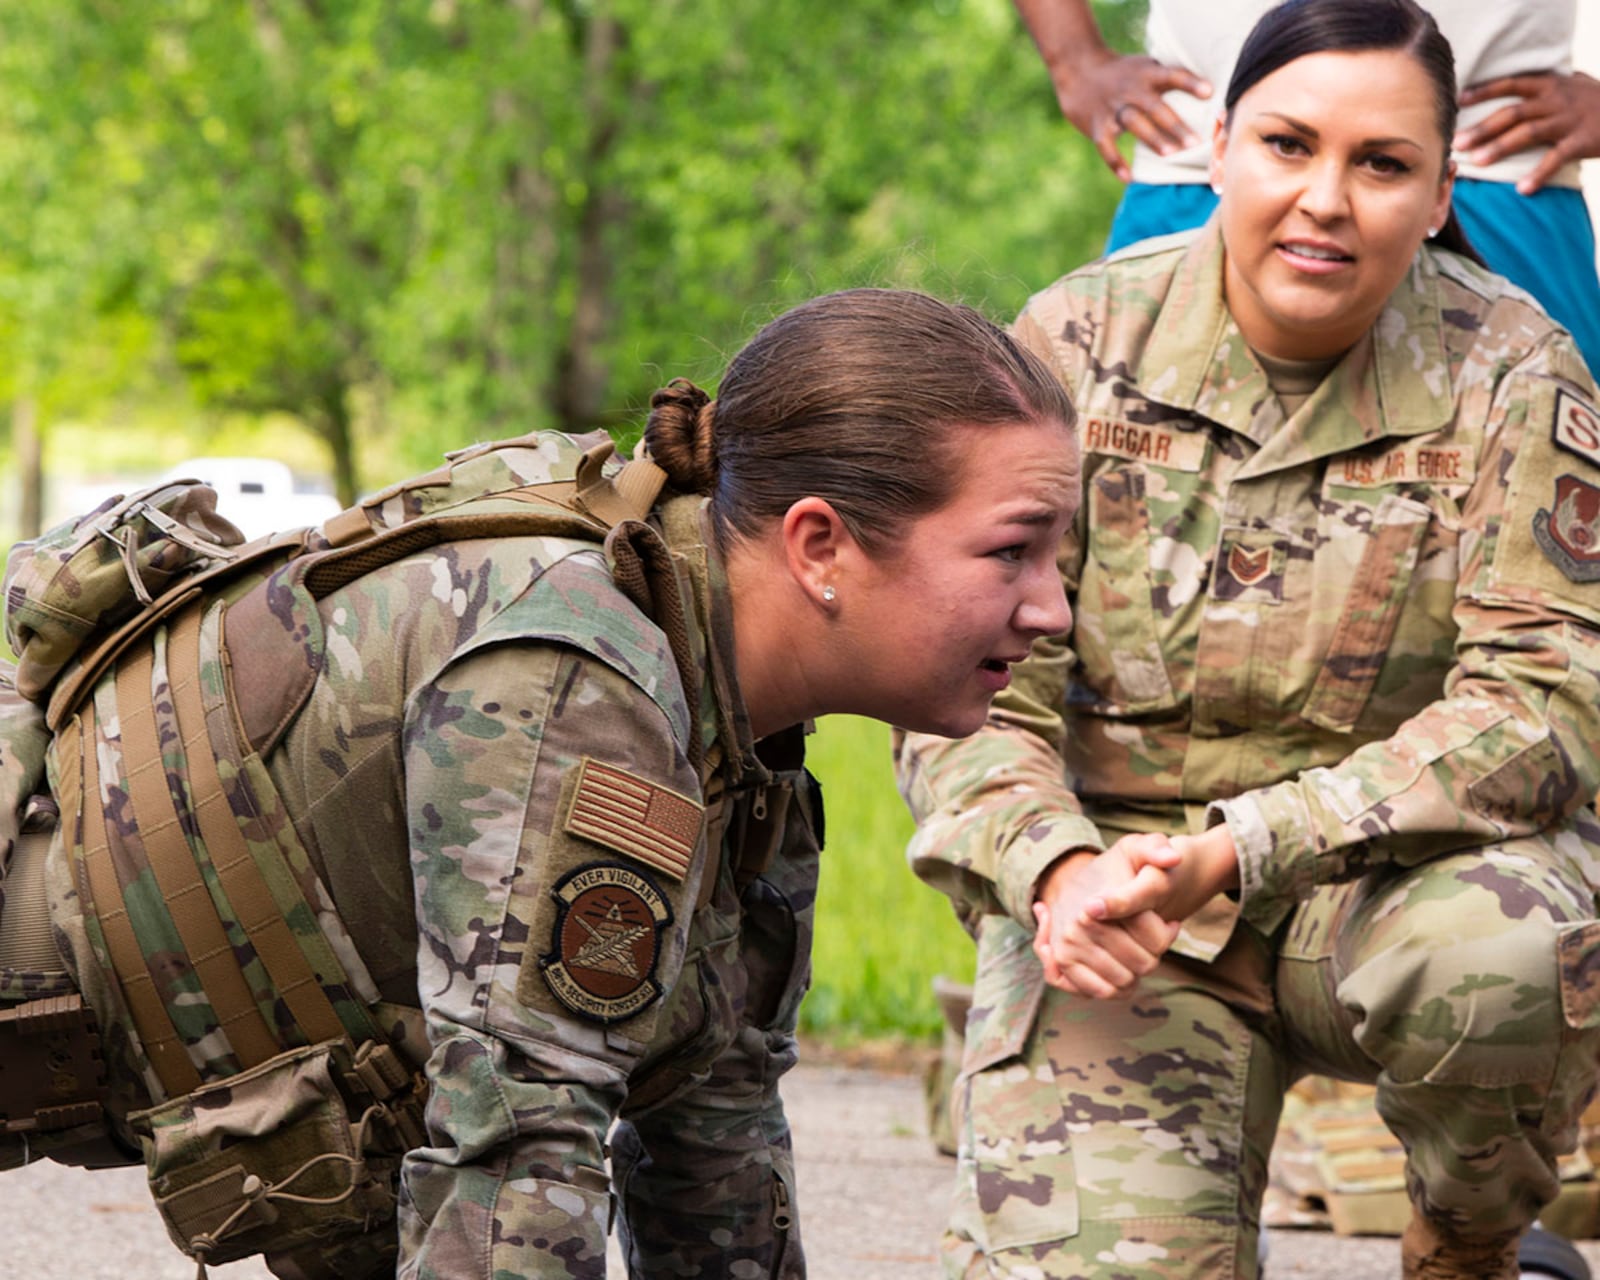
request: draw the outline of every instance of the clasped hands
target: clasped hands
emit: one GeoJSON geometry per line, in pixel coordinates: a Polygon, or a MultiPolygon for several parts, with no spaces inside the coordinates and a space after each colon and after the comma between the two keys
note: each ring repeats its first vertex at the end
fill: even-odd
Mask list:
{"type": "Polygon", "coordinates": [[[1198,836],[1126,835],[1101,853],[1082,850],[1063,855],[1039,879],[1033,906],[1036,928],[1033,946],[1051,986],[1090,997],[1108,998],[1128,993],[1142,975],[1151,972],[1175,938],[1183,922],[1219,892],[1239,886],[1237,851],[1228,827],[1221,824],[1198,836]]]}

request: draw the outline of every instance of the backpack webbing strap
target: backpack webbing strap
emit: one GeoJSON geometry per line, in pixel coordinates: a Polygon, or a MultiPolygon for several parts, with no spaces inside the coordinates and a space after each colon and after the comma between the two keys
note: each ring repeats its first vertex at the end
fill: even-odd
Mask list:
{"type": "MultiPolygon", "coordinates": [[[[585,451],[571,480],[535,483],[483,495],[490,498],[541,502],[564,508],[570,513],[598,521],[602,533],[628,520],[645,520],[666,483],[666,471],[647,457],[630,458],[608,478],[602,469],[615,453],[614,441],[607,439],[585,451]]],[[[448,455],[452,460],[434,471],[394,485],[326,519],[319,529],[330,548],[344,548],[390,533],[409,524],[452,518],[449,508],[386,526],[382,516],[373,514],[398,497],[413,502],[415,492],[450,485],[455,466],[487,451],[480,448],[448,455]]],[[[440,538],[483,536],[469,533],[451,533],[440,538]]]]}
{"type": "Polygon", "coordinates": [[[471,511],[470,506],[371,533],[368,537],[329,550],[308,555],[298,571],[313,599],[321,599],[370,572],[440,543],[457,540],[527,536],[568,537],[596,540],[604,536],[604,528],[580,513],[562,510],[533,498],[543,511],[471,511]]]}
{"type": "MultiPolygon", "coordinates": [[[[298,1027],[310,1043],[343,1038],[347,1032],[322,983],[346,983],[346,973],[315,923],[315,917],[283,863],[283,853],[275,842],[259,856],[279,862],[270,882],[239,825],[218,769],[216,748],[210,740],[199,672],[199,644],[202,608],[194,607],[175,619],[170,629],[168,659],[173,701],[182,727],[195,820],[223,888],[245,932],[298,1027]],[[309,936],[297,935],[287,921],[291,914],[311,927],[309,936]],[[316,970],[308,957],[307,947],[315,952],[316,970]]],[[[376,1036],[371,1020],[357,1014],[360,1026],[349,1029],[356,1042],[376,1036]]],[[[258,811],[239,816],[259,820],[258,811]]],[[[241,774],[239,788],[247,787],[241,774]]],[[[345,1002],[359,1010],[355,1000],[345,1002]]]]}
{"type": "Polygon", "coordinates": [[[101,799],[98,720],[92,701],[58,734],[57,745],[63,816],[71,814],[68,837],[81,839],[80,887],[86,915],[97,925],[106,951],[100,960],[122,996],[135,1032],[163,1089],[171,1096],[187,1094],[200,1086],[200,1077],[179,1037],[147,966],[125,904],[112,860],[109,832],[101,799]]]}
{"type": "Polygon", "coordinates": [[[634,521],[614,529],[604,544],[615,584],[649,618],[663,631],[673,656],[688,705],[691,719],[687,754],[690,764],[699,772],[705,751],[701,731],[701,709],[697,695],[700,680],[698,661],[691,647],[688,606],[672,553],[654,529],[634,521]]]}
{"type": "Polygon", "coordinates": [[[370,537],[373,530],[365,505],[358,504],[344,509],[324,521],[320,527],[323,536],[331,546],[338,547],[370,537]]]}
{"type": "MultiPolygon", "coordinates": [[[[273,1058],[282,1048],[256,1003],[227,936],[217,905],[203,876],[201,860],[209,849],[193,847],[175,806],[156,722],[153,684],[154,646],[143,646],[119,664],[116,673],[116,698],[128,791],[145,856],[182,943],[185,956],[241,1069],[273,1058]]],[[[190,726],[180,717],[178,727],[186,751],[210,752],[204,741],[194,743],[190,726]]],[[[174,711],[183,714],[174,696],[174,711]]]]}
{"type": "Polygon", "coordinates": [[[629,520],[645,520],[666,481],[666,472],[647,458],[630,459],[613,477],[606,477],[601,469],[614,452],[614,445],[608,440],[586,452],[579,464],[575,478],[577,505],[613,528],[629,520]]]}

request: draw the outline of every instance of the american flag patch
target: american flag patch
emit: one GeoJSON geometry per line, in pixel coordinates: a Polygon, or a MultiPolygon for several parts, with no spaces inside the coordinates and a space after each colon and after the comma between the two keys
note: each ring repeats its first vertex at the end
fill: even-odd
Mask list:
{"type": "Polygon", "coordinates": [[[700,836],[704,807],[690,799],[619,768],[584,757],[565,826],[566,832],[629,855],[680,881],[686,878],[700,836]]]}

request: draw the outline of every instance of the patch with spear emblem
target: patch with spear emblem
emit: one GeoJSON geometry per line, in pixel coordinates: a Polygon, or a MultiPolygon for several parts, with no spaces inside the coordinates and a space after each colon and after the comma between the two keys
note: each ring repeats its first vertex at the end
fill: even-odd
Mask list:
{"type": "Polygon", "coordinates": [[[672,921],[672,911],[666,898],[648,877],[624,865],[590,864],[567,875],[551,890],[558,909],[550,952],[540,959],[546,983],[563,1005],[587,1019],[607,1024],[629,1018],[647,1008],[661,993],[655,978],[662,929],[672,921]]]}

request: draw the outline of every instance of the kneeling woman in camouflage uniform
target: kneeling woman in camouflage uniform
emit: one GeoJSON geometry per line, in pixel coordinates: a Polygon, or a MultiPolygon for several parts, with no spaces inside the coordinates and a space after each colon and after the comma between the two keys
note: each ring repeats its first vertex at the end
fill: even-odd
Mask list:
{"type": "Polygon", "coordinates": [[[979,964],[959,1094],[960,1197],[947,1242],[950,1274],[970,1277],[1253,1277],[1265,1169],[1285,1087],[1307,1070],[1376,1083],[1378,1109],[1406,1147],[1413,1218],[1401,1246],[1406,1276],[1512,1276],[1517,1238],[1556,1191],[1555,1155],[1571,1148],[1600,1050],[1596,891],[1600,873],[1600,433],[1595,387],[1568,337],[1527,298],[1469,258],[1449,222],[1455,88],[1448,45],[1411,0],[1294,0],[1265,15],[1243,48],[1213,145],[1219,216],[1198,232],[1144,243],[1069,275],[1029,301],[1014,332],[1059,369],[1080,413],[1084,504],[1061,552],[1075,629],[1037,647],[978,735],[956,744],[912,735],[900,755],[903,785],[922,822],[911,854],[920,874],[949,893],[979,937],[979,964]]]}
{"type": "MultiPolygon", "coordinates": [[[[453,455],[449,466],[372,498],[266,568],[214,581],[90,679],[21,585],[58,573],[46,544],[12,556],[10,634],[21,656],[18,683],[41,707],[10,702],[0,753],[11,801],[30,791],[46,741],[62,822],[45,867],[61,954],[102,1027],[111,1067],[111,1135],[145,1160],[175,1239],[204,1260],[264,1251],[279,1276],[386,1275],[398,1271],[414,1277],[601,1277],[613,1211],[631,1276],[801,1276],[788,1131],[776,1085],[795,1057],[796,1010],[805,987],[822,821],[820,792],[801,764],[805,722],[825,712],[855,712],[947,735],[973,731],[1033,640],[1069,624],[1053,556],[1078,499],[1069,399],[1046,366],[972,311],[904,292],[855,290],[804,304],[767,325],[730,365],[715,401],[682,381],[655,395],[640,459],[618,470],[599,449],[550,433],[453,455]]],[[[75,1134],[52,1112],[30,1134],[35,1152],[75,1134]]],[[[92,531],[60,553],[104,554],[108,539],[92,531]]],[[[150,532],[130,515],[111,538],[150,532]]]]}

